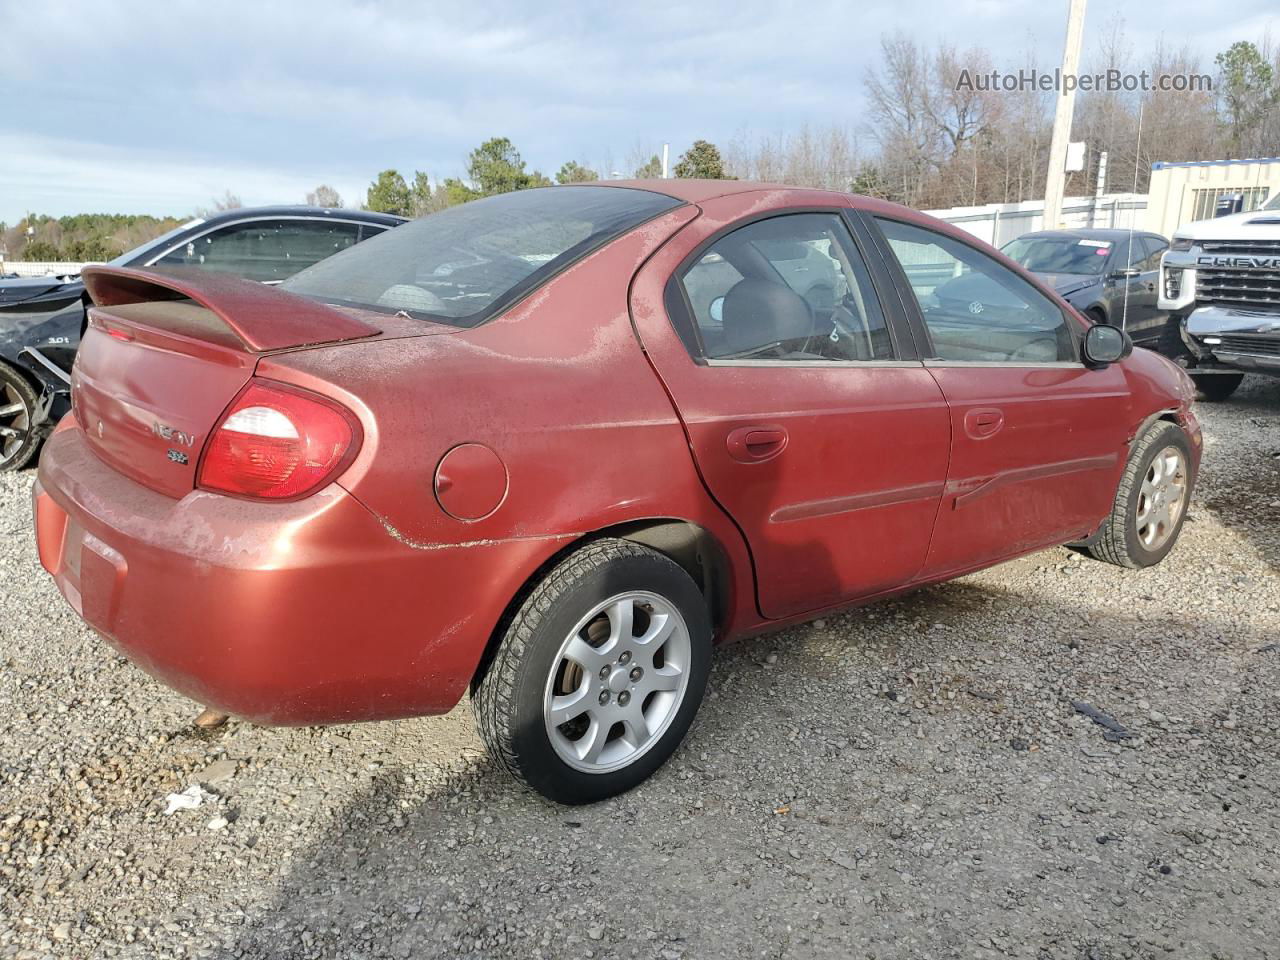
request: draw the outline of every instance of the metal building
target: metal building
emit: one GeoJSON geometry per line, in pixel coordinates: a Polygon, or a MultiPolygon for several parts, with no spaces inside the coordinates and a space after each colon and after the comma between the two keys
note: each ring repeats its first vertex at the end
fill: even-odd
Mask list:
{"type": "Polygon", "coordinates": [[[1153,163],[1144,224],[1145,229],[1169,237],[1180,225],[1213,217],[1221,199],[1227,197],[1235,198],[1240,210],[1246,212],[1261,206],[1273,193],[1280,191],[1280,157],[1239,160],[1153,163]]]}

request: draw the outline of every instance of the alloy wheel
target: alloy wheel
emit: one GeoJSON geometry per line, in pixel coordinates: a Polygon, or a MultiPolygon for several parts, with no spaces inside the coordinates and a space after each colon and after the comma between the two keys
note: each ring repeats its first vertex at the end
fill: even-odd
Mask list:
{"type": "Polygon", "coordinates": [[[1164,448],[1157,454],[1148,467],[1141,484],[1135,521],[1139,541],[1147,550],[1155,550],[1163,546],[1176,529],[1185,505],[1187,490],[1187,475],[1186,462],[1182,451],[1172,445],[1164,448]]]}
{"type": "Polygon", "coordinates": [[[567,636],[555,658],[544,692],[544,718],[549,739],[557,755],[572,768],[589,773],[603,773],[624,767],[635,761],[659,741],[679,711],[689,682],[692,651],[689,630],[677,607],[657,594],[641,591],[618,594],[596,605],[567,636]]]}
{"type": "Polygon", "coordinates": [[[16,456],[23,447],[29,433],[32,415],[23,398],[14,386],[8,383],[0,385],[0,466],[16,456]]]}

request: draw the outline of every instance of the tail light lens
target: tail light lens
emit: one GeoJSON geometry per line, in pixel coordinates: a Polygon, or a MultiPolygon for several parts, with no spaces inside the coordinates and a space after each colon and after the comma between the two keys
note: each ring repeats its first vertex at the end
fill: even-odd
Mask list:
{"type": "Polygon", "coordinates": [[[197,484],[200,488],[252,499],[291,500],[306,496],[331,479],[354,458],[362,438],[358,422],[348,410],[328,398],[294,387],[255,378],[243,389],[214,430],[203,452],[197,484]]]}

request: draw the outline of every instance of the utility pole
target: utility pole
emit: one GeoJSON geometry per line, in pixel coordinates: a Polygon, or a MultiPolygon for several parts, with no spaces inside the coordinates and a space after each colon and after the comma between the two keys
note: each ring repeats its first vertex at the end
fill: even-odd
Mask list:
{"type": "Polygon", "coordinates": [[[1072,84],[1056,92],[1057,99],[1047,175],[1043,229],[1056,229],[1060,223],[1064,189],[1067,146],[1070,140],[1075,94],[1074,83],[1078,73],[1085,15],[1086,0],[1069,0],[1070,4],[1061,72],[1064,84],[1072,84]]]}
{"type": "Polygon", "coordinates": [[[669,178],[669,143],[663,143],[662,156],[661,177],[665,179],[669,178]]]}
{"type": "MultiPolygon", "coordinates": [[[[1089,227],[1097,227],[1098,207],[1101,202],[1105,192],[1107,173],[1108,151],[1101,151],[1099,156],[1094,200],[1091,207],[1089,227]]],[[[1114,222],[1114,203],[1112,209],[1112,219],[1114,222]]]]}

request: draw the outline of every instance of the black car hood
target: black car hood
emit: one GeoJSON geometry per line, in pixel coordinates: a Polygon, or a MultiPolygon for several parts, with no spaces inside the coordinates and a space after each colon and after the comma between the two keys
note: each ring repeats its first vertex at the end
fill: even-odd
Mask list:
{"type": "Polygon", "coordinates": [[[1065,297],[1097,283],[1101,280],[1101,276],[1084,274],[1042,273],[1036,272],[1036,276],[1051,287],[1061,296],[1065,297]]]}

